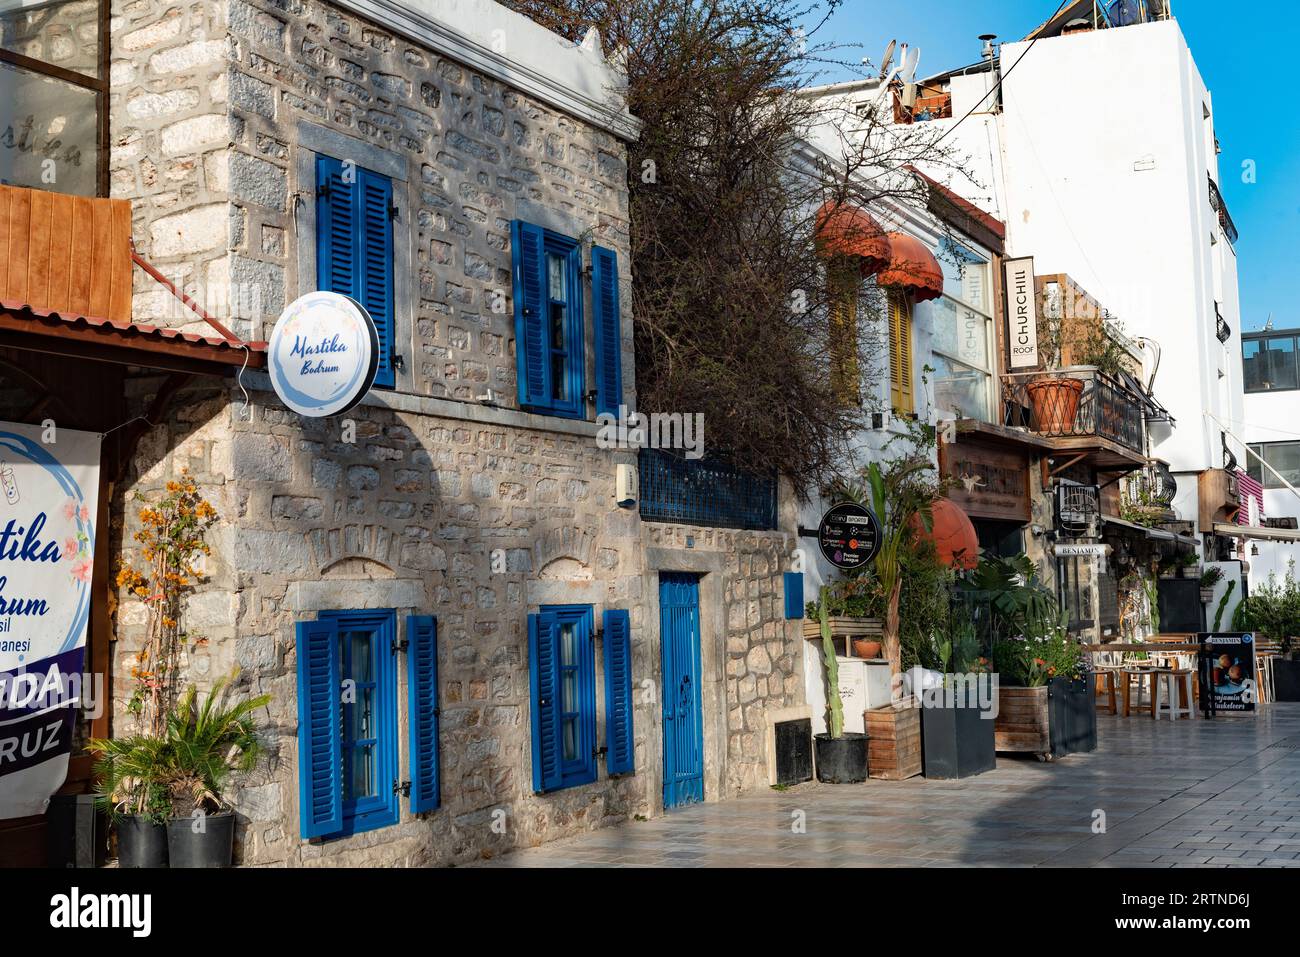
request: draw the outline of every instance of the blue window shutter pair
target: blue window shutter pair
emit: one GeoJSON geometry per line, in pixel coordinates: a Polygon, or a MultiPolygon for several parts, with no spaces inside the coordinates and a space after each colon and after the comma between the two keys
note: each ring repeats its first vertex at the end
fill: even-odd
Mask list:
{"type": "Polygon", "coordinates": [[[804,575],[799,572],[785,572],[784,577],[785,619],[801,619],[805,617],[804,585],[804,575]]]}
{"type": "Polygon", "coordinates": [[[438,668],[437,657],[437,622],[433,616],[411,616],[407,618],[409,723],[410,727],[410,767],[411,777],[410,808],[413,814],[436,810],[440,805],[438,668]]]}
{"type": "MultiPolygon", "coordinates": [[[[542,409],[557,409],[548,387],[552,374],[548,342],[547,311],[549,300],[547,265],[547,232],[536,225],[515,219],[511,229],[512,267],[516,330],[516,351],[518,402],[521,406],[542,409]]],[[[617,256],[615,252],[595,245],[592,250],[592,294],[596,356],[596,413],[616,414],[622,401],[620,313],[617,256]]],[[[584,375],[583,368],[566,369],[572,393],[581,391],[584,375]]],[[[580,314],[581,290],[571,290],[571,309],[580,314]]],[[[581,349],[571,353],[571,362],[582,363],[581,349]]],[[[575,274],[581,276],[580,263],[573,267],[575,274]]],[[[568,255],[581,256],[575,247],[568,255]]],[[[558,241],[552,234],[552,251],[558,241]]]]}
{"type": "Polygon", "coordinates": [[[374,172],[325,156],[318,156],[316,166],[318,190],[317,209],[317,284],[319,289],[349,296],[364,306],[374,320],[379,340],[379,358],[376,385],[391,388],[395,385],[393,361],[395,314],[394,302],[392,209],[393,193],[391,180],[374,172]]]}
{"type": "MultiPolygon", "coordinates": [[[[534,790],[540,794],[565,787],[561,735],[561,699],[559,683],[560,670],[558,642],[559,620],[554,614],[544,613],[528,616],[533,772],[534,790]]],[[[630,619],[627,610],[610,609],[603,615],[606,712],[607,773],[611,775],[633,773],[635,766],[631,664],[630,619]]]]}
{"type": "MultiPolygon", "coordinates": [[[[297,623],[300,809],[300,829],[303,840],[340,833],[345,827],[341,782],[342,746],[340,733],[341,681],[338,651],[340,622],[336,617],[297,623]]],[[[407,617],[411,784],[410,809],[415,814],[439,808],[439,728],[436,619],[430,616],[407,617]]]]}
{"type": "Polygon", "coordinates": [[[603,635],[605,667],[607,770],[610,775],[633,773],[635,765],[631,663],[630,619],[627,609],[610,609],[603,613],[603,635]]]}

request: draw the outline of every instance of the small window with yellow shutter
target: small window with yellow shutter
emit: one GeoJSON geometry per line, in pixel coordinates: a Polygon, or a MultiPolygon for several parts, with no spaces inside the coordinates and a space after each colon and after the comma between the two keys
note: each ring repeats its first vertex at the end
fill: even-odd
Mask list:
{"type": "Polygon", "coordinates": [[[913,382],[912,323],[911,306],[905,294],[897,289],[889,289],[888,293],[890,405],[895,414],[909,415],[915,412],[913,382]]]}

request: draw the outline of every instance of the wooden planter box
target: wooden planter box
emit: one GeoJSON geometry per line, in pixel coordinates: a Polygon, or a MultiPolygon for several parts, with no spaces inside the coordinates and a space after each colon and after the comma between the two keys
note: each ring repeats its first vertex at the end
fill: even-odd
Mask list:
{"type": "Polygon", "coordinates": [[[864,718],[868,739],[868,765],[870,777],[888,780],[902,780],[922,773],[921,709],[913,703],[903,705],[894,704],[883,708],[865,711],[864,718]]]}
{"type": "Polygon", "coordinates": [[[1032,688],[999,686],[999,712],[994,723],[996,751],[1029,752],[1045,757],[1052,755],[1048,703],[1048,689],[1045,685],[1032,688]]]}
{"type": "MultiPolygon", "coordinates": [[[[832,641],[840,655],[844,657],[854,657],[852,653],[852,640],[856,638],[880,638],[882,634],[881,622],[877,619],[842,617],[832,617],[828,619],[832,641]]],[[[817,620],[804,618],[803,633],[806,640],[820,642],[820,625],[817,620]]]]}

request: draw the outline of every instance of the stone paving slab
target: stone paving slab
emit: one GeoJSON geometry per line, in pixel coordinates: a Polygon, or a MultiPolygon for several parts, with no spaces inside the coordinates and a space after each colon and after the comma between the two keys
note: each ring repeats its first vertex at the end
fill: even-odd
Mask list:
{"type": "Polygon", "coordinates": [[[483,862],[482,867],[889,867],[1018,866],[1077,867],[1300,867],[1300,704],[1272,704],[1254,718],[1230,717],[1173,722],[1099,715],[1099,750],[1049,763],[1000,755],[995,771],[960,781],[870,781],[861,785],[829,786],[812,782],[782,791],[770,790],[674,811],[649,821],[631,822],[483,862]],[[1105,833],[1093,833],[1096,811],[1105,813],[1105,833]]]}

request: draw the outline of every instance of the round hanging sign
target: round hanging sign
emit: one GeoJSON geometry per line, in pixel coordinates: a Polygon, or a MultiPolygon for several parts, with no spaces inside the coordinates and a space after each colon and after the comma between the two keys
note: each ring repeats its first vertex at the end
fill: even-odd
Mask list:
{"type": "Polygon", "coordinates": [[[876,555],[880,548],[881,530],[879,521],[871,509],[852,503],[842,503],[834,506],[823,515],[818,530],[818,543],[822,554],[832,565],[844,570],[857,570],[868,564],[876,555]]]}
{"type": "Polygon", "coordinates": [[[303,295],[288,305],[276,323],[268,345],[268,367],[274,390],[287,407],[305,417],[326,417],[345,412],[357,404],[373,385],[378,367],[379,341],[375,325],[367,310],[354,300],[337,293],[319,291],[303,295]]]}

